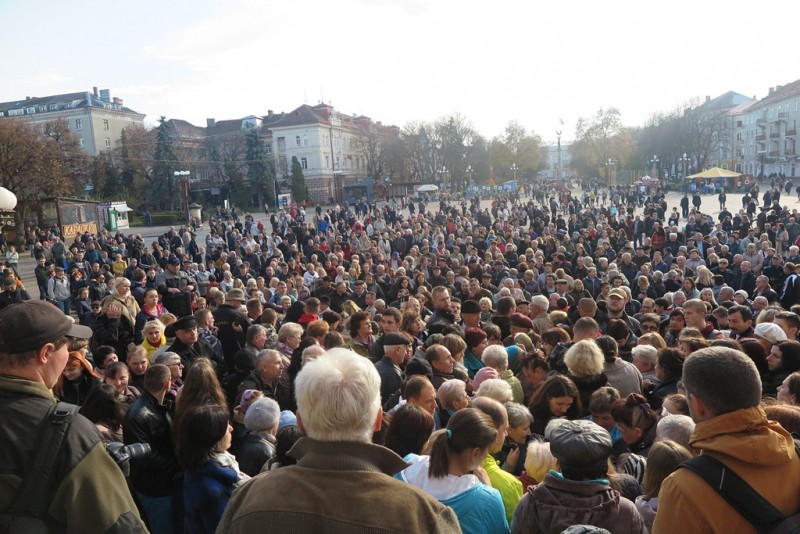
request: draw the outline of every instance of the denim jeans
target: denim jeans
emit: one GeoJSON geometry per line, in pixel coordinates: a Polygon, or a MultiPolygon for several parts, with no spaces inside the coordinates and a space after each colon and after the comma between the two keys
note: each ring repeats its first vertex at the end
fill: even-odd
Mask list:
{"type": "Polygon", "coordinates": [[[65,314],[66,315],[70,315],[70,300],[71,299],[68,298],[64,299],[57,299],[57,303],[60,310],[61,309],[65,314]]]}

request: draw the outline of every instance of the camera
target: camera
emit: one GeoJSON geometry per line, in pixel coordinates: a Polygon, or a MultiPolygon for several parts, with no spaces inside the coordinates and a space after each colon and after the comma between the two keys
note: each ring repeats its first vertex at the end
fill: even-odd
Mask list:
{"type": "Polygon", "coordinates": [[[130,476],[130,460],[138,461],[147,458],[151,452],[151,446],[147,443],[135,443],[126,445],[120,442],[108,442],[105,449],[115,462],[120,468],[126,478],[130,476]]]}

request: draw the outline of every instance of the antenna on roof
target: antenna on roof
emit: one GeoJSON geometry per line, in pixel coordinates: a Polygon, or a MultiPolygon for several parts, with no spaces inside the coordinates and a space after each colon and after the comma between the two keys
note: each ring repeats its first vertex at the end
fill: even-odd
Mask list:
{"type": "Polygon", "coordinates": [[[307,97],[306,90],[304,87],[304,104],[307,104],[307,97]]]}

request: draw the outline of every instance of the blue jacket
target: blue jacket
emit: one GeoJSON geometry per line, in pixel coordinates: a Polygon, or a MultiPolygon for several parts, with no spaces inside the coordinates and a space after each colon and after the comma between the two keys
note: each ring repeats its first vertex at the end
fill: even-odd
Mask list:
{"type": "Polygon", "coordinates": [[[463,534],[484,534],[507,533],[510,529],[506,519],[504,506],[499,491],[483,484],[477,484],[470,489],[449,499],[439,501],[445,505],[450,507],[456,512],[463,534]]]}
{"type": "Polygon", "coordinates": [[[223,466],[214,460],[200,467],[187,470],[184,475],[184,503],[185,509],[184,534],[199,534],[214,533],[222,516],[234,489],[238,476],[235,470],[223,466]]]}

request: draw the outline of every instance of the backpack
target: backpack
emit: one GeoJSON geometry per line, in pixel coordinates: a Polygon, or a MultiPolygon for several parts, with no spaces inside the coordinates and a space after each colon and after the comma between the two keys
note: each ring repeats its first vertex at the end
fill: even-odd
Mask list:
{"type": "Polygon", "coordinates": [[[26,475],[17,498],[8,510],[0,514],[0,532],[7,534],[46,534],[49,530],[45,518],[53,490],[55,466],[61,455],[66,435],[80,407],[73,405],[59,402],[53,406],[42,424],[42,428],[35,448],[36,452],[29,471],[26,475]]]}
{"type": "MultiPolygon", "coordinates": [[[[800,534],[800,510],[789,516],[785,516],[741,478],[717,459],[706,455],[701,455],[683,463],[680,467],[689,469],[708,483],[733,508],[762,534],[800,534]]],[[[796,438],[795,443],[795,451],[800,457],[800,445],[796,438]]]]}

